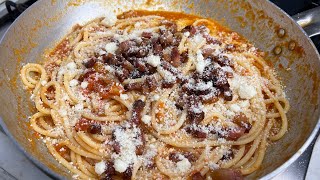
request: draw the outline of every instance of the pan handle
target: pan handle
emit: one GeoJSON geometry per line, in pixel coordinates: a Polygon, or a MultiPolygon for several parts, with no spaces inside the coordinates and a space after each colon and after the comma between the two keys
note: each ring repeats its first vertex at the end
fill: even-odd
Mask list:
{"type": "Polygon", "coordinates": [[[316,8],[311,9],[297,14],[292,17],[298,24],[302,27],[309,37],[312,37],[320,34],[320,7],[316,7],[316,8]]]}

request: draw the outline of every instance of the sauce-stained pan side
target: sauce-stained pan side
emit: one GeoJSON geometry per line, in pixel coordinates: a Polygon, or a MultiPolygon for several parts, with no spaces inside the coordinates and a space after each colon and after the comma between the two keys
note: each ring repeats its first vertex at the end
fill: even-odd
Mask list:
{"type": "Polygon", "coordinates": [[[23,64],[43,60],[42,53],[52,47],[68,33],[75,24],[82,24],[97,17],[106,16],[111,12],[118,13],[133,9],[180,11],[211,18],[226,26],[242,35],[257,47],[266,52],[268,61],[273,65],[283,83],[288,98],[292,107],[288,113],[289,125],[289,131],[284,137],[268,148],[267,154],[260,170],[247,177],[249,179],[263,177],[268,179],[280,172],[298,157],[311,141],[319,127],[318,119],[319,115],[319,71],[320,63],[318,54],[310,40],[296,23],[274,5],[267,1],[210,1],[204,0],[200,1],[174,1],[150,0],[146,1],[138,0],[131,2],[124,1],[80,0],[66,1],[68,0],[56,1],[39,1],[32,6],[15,21],[3,39],[0,48],[0,64],[1,68],[0,75],[0,98],[2,105],[0,112],[6,132],[16,143],[35,163],[52,176],[58,178],[64,176],[71,178],[71,174],[53,159],[43,144],[33,133],[28,124],[28,116],[35,113],[28,93],[24,91],[19,76],[20,70],[23,64]],[[274,51],[281,49],[280,55],[275,55],[274,51]],[[285,30],[285,34],[279,33],[281,29],[285,30]]]}

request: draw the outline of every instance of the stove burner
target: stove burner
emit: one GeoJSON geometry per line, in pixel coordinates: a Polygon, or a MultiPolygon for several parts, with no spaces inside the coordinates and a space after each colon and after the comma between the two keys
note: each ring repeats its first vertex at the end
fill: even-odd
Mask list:
{"type": "Polygon", "coordinates": [[[0,18],[0,26],[1,26],[10,21],[12,22],[25,10],[35,2],[38,0],[28,0],[27,2],[23,3],[17,3],[10,1],[5,1],[4,3],[8,12],[5,16],[1,17],[0,18]]]}

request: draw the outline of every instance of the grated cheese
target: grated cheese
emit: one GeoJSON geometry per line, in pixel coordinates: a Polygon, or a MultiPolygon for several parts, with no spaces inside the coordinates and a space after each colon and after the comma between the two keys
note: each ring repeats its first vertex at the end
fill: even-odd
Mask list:
{"type": "Polygon", "coordinates": [[[257,95],[256,89],[253,86],[245,84],[244,84],[240,85],[238,92],[240,97],[240,98],[245,99],[250,99],[257,95]]]}
{"type": "Polygon", "coordinates": [[[102,161],[100,162],[95,164],[95,172],[99,175],[101,175],[106,169],[106,165],[104,161],[102,161]]]}
{"type": "Polygon", "coordinates": [[[73,87],[77,85],[78,85],[78,80],[74,79],[72,79],[69,84],[72,88],[73,87]]]}
{"type": "Polygon", "coordinates": [[[188,171],[191,167],[191,163],[189,162],[187,158],[184,157],[181,161],[177,162],[177,170],[180,172],[184,172],[188,171]]]}
{"type": "Polygon", "coordinates": [[[240,106],[236,104],[232,104],[231,106],[230,104],[230,110],[234,112],[240,112],[241,110],[240,106]]]}
{"type": "Polygon", "coordinates": [[[120,98],[123,100],[126,100],[130,97],[126,94],[120,94],[120,98]]]}
{"type": "Polygon", "coordinates": [[[118,49],[118,45],[114,42],[112,42],[107,44],[106,44],[105,48],[108,53],[115,54],[116,50],[118,49]]]}
{"type": "Polygon", "coordinates": [[[84,89],[87,88],[88,84],[88,83],[89,82],[85,81],[83,82],[82,82],[80,86],[82,86],[80,87],[84,89]]]}
{"type": "Polygon", "coordinates": [[[145,124],[150,125],[151,121],[151,116],[147,115],[144,115],[142,118],[142,120],[145,124]]]}
{"type": "Polygon", "coordinates": [[[77,66],[75,62],[71,62],[66,65],[67,69],[71,71],[75,71],[77,68],[77,66]]]}
{"type": "Polygon", "coordinates": [[[151,55],[147,57],[147,63],[154,67],[156,67],[161,64],[160,57],[160,56],[151,55]]]}
{"type": "Polygon", "coordinates": [[[134,127],[125,130],[121,128],[116,128],[114,131],[115,141],[119,143],[120,147],[120,152],[119,154],[115,153],[112,154],[112,158],[116,161],[114,161],[114,166],[115,170],[121,173],[125,171],[130,165],[137,161],[137,156],[135,152],[137,146],[142,144],[141,140],[136,138],[139,133],[140,133],[140,129],[134,126],[134,127]]]}
{"type": "Polygon", "coordinates": [[[77,112],[81,112],[84,108],[83,104],[81,103],[77,104],[74,106],[75,111],[77,112]]]}

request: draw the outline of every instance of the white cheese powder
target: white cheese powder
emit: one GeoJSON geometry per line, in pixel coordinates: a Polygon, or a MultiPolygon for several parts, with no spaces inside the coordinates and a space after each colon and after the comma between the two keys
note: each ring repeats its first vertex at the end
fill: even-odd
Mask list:
{"type": "Polygon", "coordinates": [[[106,165],[104,161],[102,161],[100,162],[95,164],[95,172],[99,175],[101,175],[106,169],[106,165]]]}
{"type": "Polygon", "coordinates": [[[78,85],[78,81],[76,79],[72,79],[69,84],[70,84],[71,87],[73,87],[77,85],[78,85]]]}
{"type": "Polygon", "coordinates": [[[123,100],[126,100],[130,97],[126,94],[120,94],[120,98],[123,100]]]}
{"type": "Polygon", "coordinates": [[[183,158],[181,161],[177,162],[177,170],[180,172],[184,172],[188,171],[191,167],[191,163],[189,162],[187,158],[183,158]]]}
{"type": "Polygon", "coordinates": [[[113,13],[108,14],[108,17],[104,18],[101,22],[102,24],[108,27],[110,27],[114,25],[115,25],[115,24],[117,20],[117,18],[115,14],[113,13]]]}
{"type": "Polygon", "coordinates": [[[160,56],[157,56],[151,55],[147,57],[147,63],[154,67],[158,67],[156,66],[160,65],[161,61],[160,60],[160,56]]]}
{"type": "Polygon", "coordinates": [[[106,44],[105,49],[108,53],[115,54],[115,53],[118,48],[117,44],[115,42],[111,42],[111,43],[106,44]]]}
{"type": "Polygon", "coordinates": [[[87,81],[83,81],[81,84],[81,88],[85,89],[86,87],[87,89],[88,83],[87,81]]]}
{"type": "Polygon", "coordinates": [[[234,112],[240,112],[241,110],[240,106],[236,104],[232,104],[231,106],[230,104],[230,110],[234,112]]]}
{"type": "Polygon", "coordinates": [[[255,95],[256,97],[257,92],[255,88],[253,86],[245,84],[241,84],[238,90],[238,91],[240,98],[245,99],[250,99],[254,97],[255,95]]]}
{"type": "Polygon", "coordinates": [[[147,115],[144,115],[142,118],[142,120],[145,124],[150,125],[151,121],[151,116],[147,115]]]}

